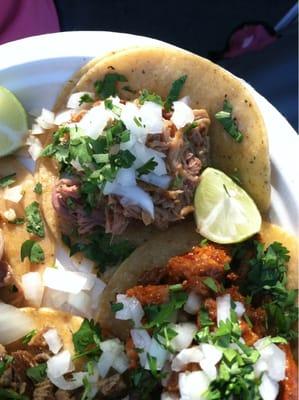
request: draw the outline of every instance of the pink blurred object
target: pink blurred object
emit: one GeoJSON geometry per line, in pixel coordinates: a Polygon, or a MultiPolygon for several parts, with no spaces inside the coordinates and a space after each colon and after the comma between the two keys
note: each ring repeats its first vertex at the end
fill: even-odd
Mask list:
{"type": "Polygon", "coordinates": [[[61,31],[60,30],[58,18],[55,6],[53,0],[1,0],[0,17],[0,44],[30,36],[61,31]]]}
{"type": "Polygon", "coordinates": [[[261,24],[254,24],[252,25],[246,25],[240,28],[233,33],[229,40],[228,49],[224,54],[224,58],[232,58],[249,52],[256,51],[260,50],[272,43],[276,41],[277,37],[275,31],[272,32],[263,25],[261,24]]]}

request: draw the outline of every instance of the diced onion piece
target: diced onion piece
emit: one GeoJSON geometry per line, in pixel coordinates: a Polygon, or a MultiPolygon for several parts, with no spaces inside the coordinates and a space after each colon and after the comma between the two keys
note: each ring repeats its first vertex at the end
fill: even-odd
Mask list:
{"type": "Polygon", "coordinates": [[[78,92],[71,94],[71,95],[68,100],[67,104],[67,108],[74,109],[81,108],[79,107],[84,106],[85,103],[80,104],[81,100],[81,98],[83,95],[87,95],[93,99],[94,99],[94,94],[91,92],[78,92]]]}
{"type": "Polygon", "coordinates": [[[22,186],[23,185],[17,185],[13,187],[6,187],[4,190],[3,196],[4,200],[7,200],[16,203],[20,202],[21,198],[22,199],[24,192],[22,186]]]}
{"type": "Polygon", "coordinates": [[[58,378],[66,373],[71,372],[74,368],[71,358],[71,353],[67,350],[65,350],[54,356],[50,358],[47,362],[47,370],[49,375],[54,378],[58,378]]]}
{"type": "Polygon", "coordinates": [[[69,293],[78,294],[84,287],[86,285],[87,279],[83,274],[70,271],[66,271],[60,270],[53,268],[47,267],[44,272],[43,277],[44,285],[50,288],[61,291],[69,293]]]}
{"type": "Polygon", "coordinates": [[[39,157],[43,149],[42,145],[39,139],[36,137],[32,135],[29,135],[26,141],[26,145],[28,145],[28,152],[33,160],[36,161],[39,157]]]}
{"type": "Polygon", "coordinates": [[[67,381],[63,376],[57,377],[52,376],[48,371],[47,375],[50,381],[56,386],[60,389],[65,390],[74,390],[82,386],[83,386],[83,378],[88,377],[88,373],[86,372],[79,372],[73,373],[71,378],[67,381]]]}
{"type": "Polygon", "coordinates": [[[221,321],[226,322],[227,320],[231,320],[231,295],[227,294],[220,297],[217,297],[216,301],[217,305],[217,325],[219,326],[221,321]]]}
{"type": "Polygon", "coordinates": [[[30,272],[23,275],[22,276],[22,287],[24,292],[24,296],[27,301],[29,301],[32,306],[36,307],[40,307],[43,295],[44,289],[41,276],[39,272],[30,272]]]}
{"type": "MultiPolygon", "coordinates": [[[[162,346],[159,344],[155,338],[152,338],[150,347],[149,348],[147,352],[148,354],[156,359],[156,366],[157,370],[161,370],[169,356],[169,352],[162,346]]],[[[145,365],[145,369],[149,370],[151,369],[150,364],[148,359],[147,358],[145,365]]]]}
{"type": "Polygon", "coordinates": [[[68,298],[68,304],[72,307],[76,309],[78,315],[89,318],[91,318],[92,314],[91,307],[91,299],[89,295],[85,292],[83,291],[78,292],[80,293],[74,294],[70,294],[68,298]]]}
{"type": "MultiPolygon", "coordinates": [[[[108,373],[110,369],[113,365],[115,360],[119,355],[123,353],[124,349],[124,347],[122,343],[121,343],[119,339],[110,339],[105,341],[101,342],[100,347],[101,347],[102,353],[98,362],[97,366],[99,373],[102,378],[105,378],[108,373]]],[[[116,366],[121,367],[119,363],[119,366],[116,361],[116,366]]]]}
{"type": "Polygon", "coordinates": [[[43,108],[41,114],[37,119],[36,117],[36,122],[44,129],[50,129],[54,127],[55,127],[55,121],[54,123],[55,116],[53,112],[43,108]]]}
{"type": "Polygon", "coordinates": [[[154,160],[157,164],[154,170],[153,171],[157,176],[166,175],[167,173],[165,161],[162,159],[165,158],[165,154],[161,152],[152,149],[146,146],[142,143],[137,142],[130,150],[132,153],[136,158],[136,159],[133,164],[136,169],[142,166],[146,163],[151,159],[153,158],[154,160]]]}
{"type": "Polygon", "coordinates": [[[235,311],[238,317],[241,318],[245,312],[246,311],[245,308],[244,304],[238,301],[235,302],[236,307],[234,311],[235,311]]]}
{"type": "Polygon", "coordinates": [[[16,218],[16,213],[14,209],[10,208],[9,209],[3,212],[3,215],[7,221],[11,222],[15,220],[16,218]]]}
{"type": "Polygon", "coordinates": [[[102,133],[108,122],[111,118],[110,113],[106,111],[103,105],[99,105],[101,106],[96,106],[90,109],[83,117],[78,124],[79,128],[83,129],[85,134],[93,139],[97,139],[102,133]]]}
{"type": "Polygon", "coordinates": [[[121,303],[123,304],[123,308],[115,313],[115,317],[116,319],[125,320],[133,320],[134,322],[135,327],[139,327],[141,325],[141,321],[144,315],[144,312],[140,303],[137,298],[121,294],[117,294],[116,299],[117,303],[121,303]]]}
{"type": "Polygon", "coordinates": [[[192,315],[195,315],[199,311],[201,303],[200,297],[194,292],[190,292],[188,296],[187,302],[186,302],[184,306],[184,310],[188,313],[192,315]]]}
{"type": "Polygon", "coordinates": [[[137,137],[144,136],[144,138],[146,134],[146,130],[144,126],[144,123],[141,118],[140,110],[135,103],[127,102],[124,106],[121,113],[121,119],[124,124],[129,131],[130,131],[132,135],[136,135],[137,137]]]}
{"type": "Polygon", "coordinates": [[[56,309],[62,309],[62,306],[67,303],[68,299],[68,293],[52,289],[45,287],[44,294],[42,301],[42,306],[44,307],[48,307],[56,309]]]}
{"type": "Polygon", "coordinates": [[[171,120],[175,125],[177,129],[179,129],[185,127],[188,123],[192,123],[194,120],[194,115],[192,110],[185,102],[181,101],[176,101],[174,102],[173,103],[173,107],[174,111],[172,115],[171,120]]]}
{"type": "Polygon", "coordinates": [[[183,98],[179,99],[179,101],[184,103],[189,106],[190,104],[190,100],[191,102],[190,96],[184,96],[183,98]]]}
{"type": "Polygon", "coordinates": [[[57,354],[62,347],[63,345],[62,341],[56,329],[49,329],[42,335],[44,338],[49,348],[52,353],[57,354]]]}
{"type": "Polygon", "coordinates": [[[179,374],[179,384],[180,398],[186,400],[204,400],[205,397],[203,395],[208,388],[210,381],[209,379],[203,371],[195,371],[193,372],[187,372],[179,374]]]}
{"type": "Polygon", "coordinates": [[[35,328],[34,322],[26,313],[15,307],[11,305],[0,302],[0,343],[4,346],[13,342],[21,338],[27,334],[35,328]]]}
{"type": "Polygon", "coordinates": [[[188,363],[199,363],[203,358],[204,357],[202,351],[201,351],[199,346],[193,346],[193,347],[181,350],[175,357],[172,362],[171,368],[172,370],[177,372],[182,370],[188,363]]]}
{"type": "Polygon", "coordinates": [[[119,374],[123,374],[129,367],[129,363],[128,358],[124,352],[122,351],[114,360],[112,364],[112,368],[114,368],[119,374]]]}
{"type": "Polygon", "coordinates": [[[120,168],[117,173],[114,183],[125,187],[126,186],[135,186],[136,184],[135,170],[131,167],[132,168],[120,168]]]}
{"type": "Polygon", "coordinates": [[[88,273],[92,272],[94,264],[94,262],[84,257],[78,259],[78,257],[70,257],[69,254],[69,250],[64,246],[58,245],[56,251],[56,258],[55,265],[59,268],[65,270],[70,270],[76,272],[78,271],[88,273]]]}
{"type": "Polygon", "coordinates": [[[73,113],[74,112],[70,110],[66,110],[61,112],[57,114],[56,113],[55,119],[54,121],[55,125],[59,125],[64,124],[71,121],[73,113]]]}
{"type": "Polygon", "coordinates": [[[137,186],[129,186],[125,187],[119,184],[108,182],[105,185],[103,193],[106,195],[113,194],[122,197],[121,202],[122,205],[137,205],[149,214],[154,219],[154,208],[153,201],[149,194],[137,186]]]}
{"type": "Polygon", "coordinates": [[[200,365],[202,369],[211,380],[215,379],[217,375],[216,364],[220,361],[222,357],[222,353],[219,349],[214,346],[209,344],[204,343],[200,345],[200,348],[203,354],[203,358],[200,361],[200,365]]]}
{"type": "Polygon", "coordinates": [[[153,173],[149,173],[147,174],[141,175],[138,179],[151,184],[155,186],[159,187],[163,189],[167,189],[172,179],[170,176],[166,175],[159,176],[153,173]]]}
{"type": "Polygon", "coordinates": [[[32,126],[30,133],[33,135],[38,135],[43,134],[45,133],[44,129],[39,125],[40,124],[34,123],[32,126]]]}
{"type": "MultiPolygon", "coordinates": [[[[267,367],[267,371],[270,378],[276,381],[280,381],[285,379],[286,361],[286,355],[284,351],[279,348],[276,344],[269,342],[267,338],[262,338],[255,342],[254,347],[260,352],[260,357],[256,364],[255,370],[257,371],[262,369],[261,363],[262,363],[266,363],[267,367]]],[[[265,364],[263,364],[264,368],[265,364]]]]}
{"type": "Polygon", "coordinates": [[[170,342],[171,347],[176,351],[180,351],[184,349],[189,347],[192,342],[194,336],[197,331],[197,328],[195,324],[187,322],[185,323],[181,323],[175,324],[171,324],[170,326],[177,334],[170,342]]]}
{"type": "Polygon", "coordinates": [[[162,133],[163,129],[162,106],[156,103],[148,101],[146,101],[140,108],[140,112],[139,114],[143,125],[145,125],[146,133],[153,134],[162,133]]]}
{"type": "Polygon", "coordinates": [[[98,278],[96,278],[95,284],[91,291],[90,295],[91,297],[91,306],[93,310],[96,310],[98,307],[101,295],[106,286],[105,282],[98,278]]]}
{"type": "Polygon", "coordinates": [[[260,386],[259,387],[259,392],[263,400],[276,400],[279,392],[279,384],[275,381],[269,377],[268,373],[264,373],[262,377],[260,386]]]}
{"type": "Polygon", "coordinates": [[[136,349],[140,350],[140,352],[138,352],[139,357],[141,366],[144,367],[147,360],[146,354],[148,351],[151,345],[151,338],[147,331],[144,329],[132,329],[130,332],[132,340],[136,349]]]}

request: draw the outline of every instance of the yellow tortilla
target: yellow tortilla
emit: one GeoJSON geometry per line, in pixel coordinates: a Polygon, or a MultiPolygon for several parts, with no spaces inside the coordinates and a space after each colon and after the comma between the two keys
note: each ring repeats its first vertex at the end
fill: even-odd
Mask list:
{"type": "MultiPolygon", "coordinates": [[[[102,294],[99,307],[99,312],[97,318],[102,327],[108,329],[112,334],[117,335],[124,339],[127,337],[131,324],[127,321],[116,320],[111,309],[111,302],[115,302],[116,295],[119,293],[125,293],[126,290],[136,285],[140,276],[146,271],[159,267],[163,267],[170,257],[184,253],[199,243],[203,239],[200,235],[196,233],[194,223],[190,222],[185,222],[172,227],[166,232],[158,234],[146,243],[135,250],[121,265],[112,277],[102,294]]],[[[261,241],[267,246],[276,240],[289,249],[291,258],[288,267],[288,283],[290,288],[294,288],[298,287],[298,240],[279,227],[264,221],[260,234],[261,241]]]]}

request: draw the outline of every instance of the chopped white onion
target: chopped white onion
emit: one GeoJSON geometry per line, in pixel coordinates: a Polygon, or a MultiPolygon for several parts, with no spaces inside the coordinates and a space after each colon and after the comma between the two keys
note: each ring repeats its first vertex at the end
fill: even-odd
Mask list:
{"type": "Polygon", "coordinates": [[[35,328],[35,325],[33,321],[26,313],[15,307],[11,305],[0,302],[0,343],[4,346],[13,342],[21,338],[27,334],[35,328]]]}
{"type": "Polygon", "coordinates": [[[100,298],[102,293],[106,286],[105,282],[98,278],[96,278],[95,284],[91,291],[90,295],[91,299],[91,306],[93,310],[97,310],[99,303],[100,298]]]}
{"type": "Polygon", "coordinates": [[[170,342],[171,347],[176,351],[180,351],[184,349],[189,347],[191,345],[194,336],[197,331],[197,328],[195,324],[187,322],[183,323],[182,321],[182,323],[174,324],[170,324],[170,326],[177,334],[170,342]]]}
{"type": "Polygon", "coordinates": [[[159,176],[153,173],[147,173],[149,174],[141,175],[138,179],[151,184],[155,186],[159,187],[163,189],[167,189],[168,188],[172,178],[170,176],[166,175],[159,176]]]}
{"type": "Polygon", "coordinates": [[[63,111],[57,114],[56,115],[54,121],[55,125],[59,125],[64,124],[71,121],[73,113],[73,111],[69,110],[65,110],[67,111],[63,111]]]}
{"type": "Polygon", "coordinates": [[[174,102],[173,103],[173,107],[174,111],[171,117],[171,121],[174,123],[178,130],[179,129],[185,127],[188,123],[192,123],[194,120],[194,115],[192,110],[185,102],[181,101],[176,101],[174,102]]]}
{"type": "Polygon", "coordinates": [[[141,119],[143,125],[145,125],[146,133],[153,134],[162,133],[163,129],[162,106],[156,103],[148,101],[146,101],[140,108],[139,115],[141,119]]]}
{"type": "Polygon", "coordinates": [[[261,371],[267,371],[270,378],[276,381],[280,381],[285,379],[286,361],[286,355],[284,351],[279,348],[276,344],[270,342],[268,338],[262,338],[255,342],[254,347],[260,352],[260,357],[255,365],[255,372],[257,373],[261,371]],[[266,370],[265,368],[266,363],[266,370]]]}
{"type": "Polygon", "coordinates": [[[209,379],[203,371],[195,371],[193,372],[179,373],[179,383],[180,399],[185,400],[204,400],[205,398],[204,394],[208,388],[210,381],[209,379]]]}
{"type": "Polygon", "coordinates": [[[77,372],[72,374],[72,378],[68,380],[66,380],[63,376],[55,377],[48,373],[47,371],[47,375],[50,381],[56,386],[60,389],[65,390],[74,390],[82,386],[83,386],[83,380],[86,376],[88,378],[89,376],[87,372],[77,372]]]}
{"type": "Polygon", "coordinates": [[[11,222],[15,220],[16,218],[16,213],[14,209],[10,208],[9,209],[3,212],[3,216],[5,217],[7,221],[11,222]]]}
{"type": "Polygon", "coordinates": [[[157,151],[146,146],[145,144],[137,142],[130,150],[132,153],[136,158],[133,165],[135,169],[136,169],[142,166],[146,163],[147,163],[152,157],[157,164],[157,165],[153,171],[156,175],[160,176],[162,175],[166,175],[167,173],[165,161],[162,159],[166,157],[164,153],[157,151]]]}
{"type": "Polygon", "coordinates": [[[43,295],[44,289],[41,276],[39,272],[31,272],[24,274],[21,279],[22,281],[22,287],[24,292],[24,296],[27,301],[29,301],[32,306],[36,307],[40,307],[43,295]]]}
{"type": "MultiPolygon", "coordinates": [[[[149,348],[147,352],[148,354],[156,359],[156,366],[157,370],[161,370],[169,356],[169,352],[162,346],[159,344],[155,338],[152,338],[150,347],[149,348]]],[[[150,364],[148,359],[147,358],[144,369],[150,370],[151,369],[150,364]]]]}
{"type": "Polygon", "coordinates": [[[130,167],[132,168],[120,168],[117,173],[115,180],[114,179],[115,184],[118,184],[125,187],[126,186],[135,186],[136,184],[136,179],[135,172],[134,168],[130,167]]]}
{"type": "Polygon", "coordinates": [[[183,98],[179,99],[179,101],[184,103],[189,106],[190,104],[190,100],[191,102],[190,96],[184,96],[183,98]]]}
{"type": "Polygon", "coordinates": [[[102,353],[97,364],[97,366],[99,373],[102,378],[105,378],[109,371],[111,367],[117,370],[117,369],[125,371],[128,367],[128,361],[124,353],[124,346],[119,339],[111,339],[101,342],[100,346],[102,351],[102,353]],[[117,357],[119,359],[117,362],[117,357]]]}
{"type": "Polygon", "coordinates": [[[28,152],[33,160],[36,161],[39,157],[43,149],[42,145],[40,141],[36,136],[30,135],[29,135],[26,141],[26,145],[28,145],[28,152]]]}
{"type": "Polygon", "coordinates": [[[119,184],[108,182],[105,185],[103,192],[105,195],[112,194],[122,197],[121,204],[126,205],[137,205],[149,214],[154,219],[154,208],[153,201],[150,195],[143,190],[137,186],[129,186],[125,187],[119,184]]]}
{"type": "Polygon", "coordinates": [[[56,259],[55,264],[59,269],[68,270],[76,272],[81,271],[79,272],[91,273],[93,269],[94,265],[94,262],[84,257],[78,259],[78,257],[70,257],[69,254],[69,250],[64,246],[58,245],[56,251],[56,259]]]}
{"type": "Polygon", "coordinates": [[[216,301],[217,305],[217,325],[219,326],[221,321],[226,322],[227,320],[231,320],[231,295],[227,294],[220,297],[217,297],[216,301]]]}
{"type": "Polygon", "coordinates": [[[80,108],[85,105],[83,104],[85,103],[80,104],[81,97],[84,95],[87,95],[93,99],[94,99],[94,94],[90,92],[79,92],[71,94],[71,95],[68,100],[67,104],[67,108],[74,109],[80,108]]]}
{"type": "Polygon", "coordinates": [[[129,367],[129,362],[128,358],[124,352],[122,351],[115,359],[113,362],[112,366],[119,374],[123,374],[129,367]]]}
{"type": "Polygon", "coordinates": [[[172,370],[177,372],[182,370],[188,363],[199,363],[203,358],[204,357],[202,352],[199,346],[194,346],[189,348],[181,350],[175,357],[172,362],[171,367],[172,370]]]}
{"type": "Polygon", "coordinates": [[[54,356],[50,358],[47,362],[47,370],[49,375],[54,378],[58,378],[66,373],[71,372],[74,368],[73,363],[72,365],[71,353],[67,350],[65,350],[54,356]]]}
{"type": "Polygon", "coordinates": [[[123,308],[115,313],[115,317],[116,319],[125,320],[133,320],[134,324],[135,327],[139,327],[141,325],[141,321],[144,315],[144,312],[140,303],[137,298],[121,294],[117,294],[116,299],[117,303],[121,303],[123,304],[123,308]]]}
{"type": "Polygon", "coordinates": [[[77,294],[83,289],[87,282],[87,278],[81,273],[70,271],[65,271],[54,268],[47,267],[43,274],[43,278],[44,286],[57,290],[69,293],[77,294]]]}
{"type": "Polygon", "coordinates": [[[39,124],[35,123],[32,125],[31,132],[30,130],[31,135],[37,135],[44,134],[45,132],[44,130],[39,124]]]}
{"type": "Polygon", "coordinates": [[[50,350],[53,354],[57,354],[62,347],[63,345],[62,341],[56,329],[49,329],[42,335],[44,338],[50,350]]]}
{"type": "Polygon", "coordinates": [[[91,318],[92,314],[91,305],[91,299],[89,295],[85,292],[83,291],[78,292],[80,293],[74,294],[69,294],[68,300],[68,304],[72,307],[77,311],[76,314],[84,317],[91,318]]]}
{"type": "Polygon", "coordinates": [[[63,309],[63,305],[67,303],[68,299],[68,293],[52,289],[46,287],[44,291],[44,295],[42,301],[42,306],[44,307],[48,307],[56,309],[63,309]]]}
{"type": "Polygon", "coordinates": [[[130,332],[133,343],[135,348],[139,350],[138,354],[139,356],[141,366],[144,367],[147,360],[146,354],[148,351],[151,345],[151,338],[147,331],[144,329],[132,329],[130,332]]]}
{"type": "Polygon", "coordinates": [[[15,185],[17,186],[10,187],[6,187],[4,190],[3,196],[4,200],[7,200],[12,202],[17,203],[22,199],[24,192],[22,186],[23,185],[15,185]]]}
{"type": "Polygon", "coordinates": [[[135,103],[127,102],[124,106],[121,113],[121,119],[124,124],[126,127],[131,133],[131,135],[136,135],[137,137],[144,136],[144,138],[146,134],[146,130],[144,126],[144,123],[141,118],[140,110],[135,103]]]}
{"type": "Polygon", "coordinates": [[[194,315],[199,311],[201,303],[201,300],[199,296],[194,292],[190,292],[188,296],[188,298],[184,306],[184,310],[188,313],[192,315],[194,315]]]}
{"type": "Polygon", "coordinates": [[[203,358],[204,359],[200,360],[200,365],[202,369],[211,380],[215,379],[217,375],[216,364],[220,361],[222,357],[222,353],[219,349],[214,346],[209,344],[204,343],[200,345],[200,348],[203,354],[203,358]]]}
{"type": "Polygon", "coordinates": [[[246,310],[244,304],[238,301],[236,301],[235,304],[236,305],[235,310],[234,310],[239,318],[241,318],[245,312],[246,310]]]}
{"type": "Polygon", "coordinates": [[[263,400],[276,400],[279,392],[279,384],[275,381],[269,377],[268,373],[264,373],[262,377],[260,386],[259,387],[259,392],[263,400]]]}
{"type": "Polygon", "coordinates": [[[36,118],[36,122],[40,125],[41,128],[46,129],[50,129],[54,127],[55,127],[55,121],[54,123],[55,116],[53,112],[43,108],[40,116],[36,118]]]}
{"type": "Polygon", "coordinates": [[[102,133],[111,117],[109,112],[105,109],[103,105],[99,105],[92,108],[85,114],[78,124],[79,128],[83,129],[85,134],[93,139],[97,139],[102,133]]]}

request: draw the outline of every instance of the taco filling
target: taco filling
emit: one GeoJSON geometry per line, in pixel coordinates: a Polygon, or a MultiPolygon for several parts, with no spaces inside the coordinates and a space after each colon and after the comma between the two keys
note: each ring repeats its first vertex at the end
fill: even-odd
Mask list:
{"type": "MultiPolygon", "coordinates": [[[[179,92],[188,76],[183,76],[174,82],[166,99],[144,90],[136,94],[136,98],[131,101],[122,100],[116,94],[115,87],[111,90],[104,89],[115,74],[107,74],[103,81],[95,83],[96,94],[80,92],[71,95],[68,102],[69,111],[57,115],[55,120],[59,127],[53,134],[51,142],[43,151],[42,156],[55,158],[59,162],[60,178],[56,183],[52,193],[52,203],[61,221],[60,225],[64,233],[69,233],[75,229],[80,235],[90,233],[97,227],[104,227],[106,233],[121,234],[132,220],[140,220],[146,225],[152,224],[161,229],[167,228],[170,223],[183,219],[193,211],[193,197],[202,169],[208,165],[208,131],[210,120],[207,112],[203,109],[191,109],[188,105],[188,97],[179,100],[179,92]]],[[[118,75],[118,80],[124,79],[118,75]]]]}

